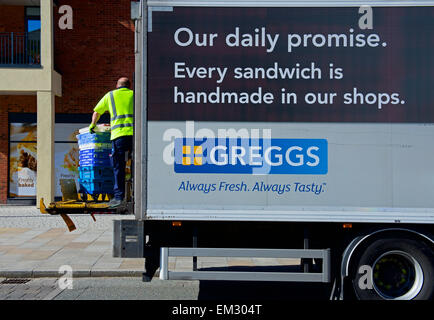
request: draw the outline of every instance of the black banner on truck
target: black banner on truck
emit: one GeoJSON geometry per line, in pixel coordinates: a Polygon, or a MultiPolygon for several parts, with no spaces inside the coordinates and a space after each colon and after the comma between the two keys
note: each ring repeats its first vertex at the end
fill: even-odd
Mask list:
{"type": "Polygon", "coordinates": [[[361,13],[355,8],[206,8],[175,7],[171,12],[152,10],[148,38],[148,120],[153,121],[236,121],[255,122],[260,121],[283,122],[390,122],[427,123],[434,122],[434,92],[432,84],[434,73],[434,7],[375,7],[361,13]]]}

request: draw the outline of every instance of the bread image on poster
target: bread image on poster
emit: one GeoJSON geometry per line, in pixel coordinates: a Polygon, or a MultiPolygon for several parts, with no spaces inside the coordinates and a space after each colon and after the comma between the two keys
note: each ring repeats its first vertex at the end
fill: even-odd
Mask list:
{"type": "Polygon", "coordinates": [[[36,183],[37,161],[36,127],[36,124],[30,124],[12,123],[10,127],[10,141],[14,141],[10,143],[10,166],[9,197],[31,197],[36,195],[36,183]]]}

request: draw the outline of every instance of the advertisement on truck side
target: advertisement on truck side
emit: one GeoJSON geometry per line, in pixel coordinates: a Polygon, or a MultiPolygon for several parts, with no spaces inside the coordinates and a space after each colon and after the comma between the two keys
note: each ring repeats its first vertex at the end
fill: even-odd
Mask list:
{"type": "Polygon", "coordinates": [[[242,217],[252,220],[319,221],[396,221],[403,212],[413,222],[434,218],[434,151],[431,145],[434,138],[434,92],[430,85],[434,70],[434,39],[431,35],[434,7],[373,7],[361,12],[357,7],[287,7],[283,8],[167,7],[163,10],[154,7],[148,15],[147,114],[148,122],[148,218],[213,219],[229,220],[242,217]]]}

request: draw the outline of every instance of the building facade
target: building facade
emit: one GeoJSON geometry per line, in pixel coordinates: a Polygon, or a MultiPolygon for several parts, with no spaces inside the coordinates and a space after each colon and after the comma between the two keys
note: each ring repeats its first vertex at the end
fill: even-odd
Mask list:
{"type": "Polygon", "coordinates": [[[23,203],[43,198],[46,204],[59,196],[59,178],[69,178],[68,172],[73,172],[77,156],[74,152],[76,147],[75,136],[78,129],[90,123],[92,110],[101,97],[108,91],[113,89],[119,77],[126,76],[133,80],[134,64],[134,24],[131,19],[131,0],[0,0],[0,120],[3,125],[0,126],[0,205],[17,201],[23,203]],[[69,18],[69,28],[65,28],[65,13],[69,18]],[[73,10],[65,11],[65,6],[73,10]]]}

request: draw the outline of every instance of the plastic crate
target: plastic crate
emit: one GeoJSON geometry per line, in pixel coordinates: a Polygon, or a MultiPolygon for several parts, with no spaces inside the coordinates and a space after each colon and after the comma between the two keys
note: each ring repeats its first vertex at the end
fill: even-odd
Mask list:
{"type": "Polygon", "coordinates": [[[93,159],[89,159],[79,160],[79,165],[80,167],[85,166],[102,167],[106,167],[111,166],[111,163],[110,158],[99,159],[91,158],[93,159]]]}
{"type": "Polygon", "coordinates": [[[79,134],[76,136],[78,141],[78,144],[81,145],[92,143],[109,143],[110,141],[110,132],[97,132],[95,133],[87,133],[79,134]]]}
{"type": "Polygon", "coordinates": [[[112,144],[110,143],[87,143],[83,144],[79,144],[79,150],[90,150],[88,149],[97,150],[111,150],[112,146],[112,144]]]}
{"type": "Polygon", "coordinates": [[[113,179],[114,175],[113,168],[111,167],[103,167],[87,166],[83,166],[78,168],[79,170],[79,178],[82,179],[88,179],[86,180],[94,179],[92,180],[99,179],[113,179]]]}
{"type": "Polygon", "coordinates": [[[80,150],[79,153],[79,158],[80,162],[82,160],[101,159],[109,159],[110,157],[111,150],[105,149],[86,149],[84,150],[80,150]]]}
{"type": "Polygon", "coordinates": [[[114,181],[109,179],[79,179],[79,183],[80,187],[79,193],[90,194],[111,194],[113,193],[114,181]]]}
{"type": "MultiPolygon", "coordinates": [[[[95,132],[110,132],[111,130],[110,124],[97,124],[95,128],[92,130],[95,132]]],[[[78,130],[80,134],[84,133],[88,133],[89,131],[89,127],[86,127],[78,130]]]]}

